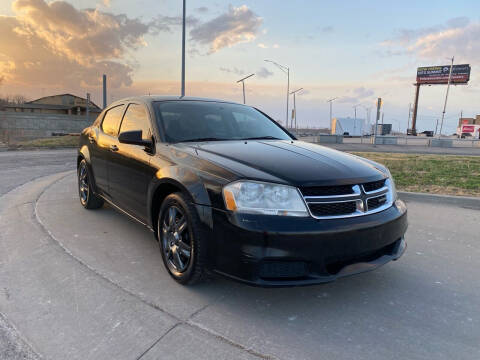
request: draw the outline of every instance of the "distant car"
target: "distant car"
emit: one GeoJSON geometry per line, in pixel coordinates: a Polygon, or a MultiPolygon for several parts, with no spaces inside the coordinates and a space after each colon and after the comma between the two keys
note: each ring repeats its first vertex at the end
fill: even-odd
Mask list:
{"type": "Polygon", "coordinates": [[[343,135],[345,137],[350,137],[350,136],[349,132],[344,132],[343,135]]]}
{"type": "Polygon", "coordinates": [[[317,145],[299,141],[286,130],[261,111],[248,106],[217,100],[190,98],[144,96],[116,101],[103,111],[92,125],[81,132],[78,154],[78,191],[81,205],[87,209],[100,208],[105,202],[148,227],[158,238],[164,265],[171,276],[180,284],[194,284],[209,270],[249,284],[264,286],[304,285],[331,281],[341,277],[374,269],[401,256],[406,248],[407,211],[404,203],[397,198],[394,182],[387,168],[372,161],[317,145]]]}
{"type": "Polygon", "coordinates": [[[433,137],[434,135],[434,131],[423,131],[422,134],[423,134],[427,137],[433,137]]]}

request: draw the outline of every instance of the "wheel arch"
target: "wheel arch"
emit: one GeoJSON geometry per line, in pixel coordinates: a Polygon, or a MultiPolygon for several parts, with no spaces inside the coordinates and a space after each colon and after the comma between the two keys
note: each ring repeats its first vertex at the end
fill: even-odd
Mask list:
{"type": "Polygon", "coordinates": [[[148,201],[148,210],[150,225],[152,229],[156,232],[158,214],[162,203],[167,196],[177,192],[181,193],[196,207],[198,216],[203,223],[211,227],[212,222],[211,205],[208,193],[201,179],[190,171],[188,176],[176,177],[171,175],[178,174],[178,172],[170,172],[169,176],[165,176],[160,178],[155,178],[149,188],[148,201]]]}

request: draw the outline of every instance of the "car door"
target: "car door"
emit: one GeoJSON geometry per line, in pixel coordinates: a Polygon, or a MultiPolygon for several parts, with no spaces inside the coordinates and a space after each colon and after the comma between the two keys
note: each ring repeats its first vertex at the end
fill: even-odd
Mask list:
{"type": "Polygon", "coordinates": [[[102,121],[95,133],[89,135],[90,147],[90,159],[96,186],[98,191],[104,196],[109,197],[108,180],[108,164],[111,154],[118,149],[118,142],[117,137],[120,124],[125,107],[124,104],[119,104],[112,107],[106,111],[102,121]]]}
{"type": "MultiPolygon", "coordinates": [[[[114,204],[120,207],[138,219],[146,223],[148,219],[147,202],[147,198],[148,186],[156,171],[150,167],[150,160],[153,153],[154,149],[148,149],[144,146],[118,143],[118,151],[111,155],[109,166],[109,189],[112,200],[114,204]]],[[[124,115],[121,125],[119,133],[130,131],[141,130],[143,140],[152,140],[152,129],[148,112],[145,106],[139,103],[130,103],[124,115]]]]}

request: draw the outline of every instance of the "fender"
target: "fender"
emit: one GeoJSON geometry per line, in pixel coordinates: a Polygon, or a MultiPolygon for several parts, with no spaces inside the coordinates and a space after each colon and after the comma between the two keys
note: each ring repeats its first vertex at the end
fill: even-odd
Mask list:
{"type": "Polygon", "coordinates": [[[207,190],[204,186],[203,182],[197,174],[187,167],[176,165],[173,166],[163,167],[156,172],[155,176],[149,184],[147,200],[147,205],[150,216],[150,226],[154,227],[156,219],[153,218],[154,214],[153,207],[161,205],[154,203],[154,196],[158,189],[165,185],[170,185],[180,189],[191,198],[191,202],[195,204],[201,221],[211,229],[213,222],[211,208],[211,202],[207,190]]]}
{"type": "Polygon", "coordinates": [[[95,194],[97,189],[95,181],[95,175],[93,171],[93,169],[91,165],[91,158],[89,149],[87,145],[84,140],[88,135],[89,132],[92,131],[91,128],[87,128],[82,131],[82,132],[80,136],[80,144],[77,155],[77,168],[78,168],[79,161],[80,163],[79,158],[82,158],[86,160],[89,172],[89,173],[93,175],[91,181],[95,194]]]}

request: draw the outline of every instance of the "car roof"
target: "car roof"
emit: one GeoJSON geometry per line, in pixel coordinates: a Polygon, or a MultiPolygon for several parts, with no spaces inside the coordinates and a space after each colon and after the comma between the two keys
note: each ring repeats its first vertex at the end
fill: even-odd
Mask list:
{"type": "Polygon", "coordinates": [[[177,95],[145,95],[141,96],[135,96],[117,100],[113,103],[133,101],[138,101],[148,103],[166,101],[173,101],[171,100],[180,101],[194,101],[213,102],[230,103],[228,104],[245,105],[242,104],[226,100],[217,99],[211,98],[193,97],[187,96],[182,97],[177,95]]]}

